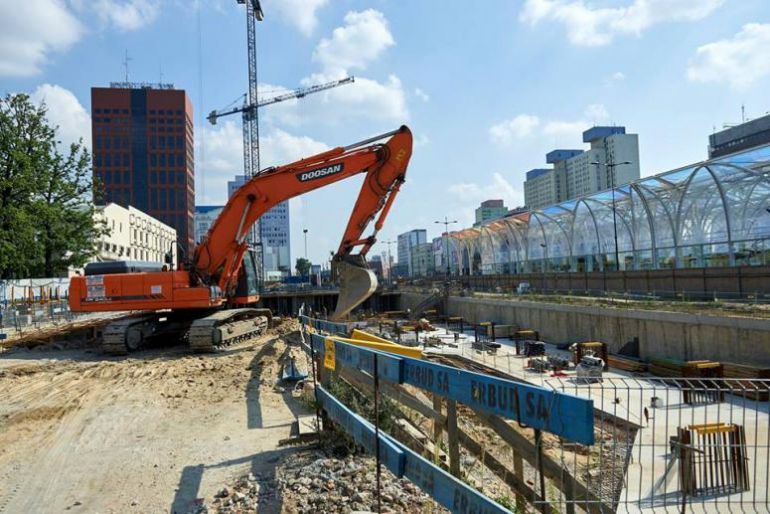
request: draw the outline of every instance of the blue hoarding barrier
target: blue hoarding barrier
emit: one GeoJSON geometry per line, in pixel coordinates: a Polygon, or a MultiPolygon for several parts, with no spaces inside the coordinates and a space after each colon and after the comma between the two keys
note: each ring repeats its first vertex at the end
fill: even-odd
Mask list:
{"type": "MultiPolygon", "coordinates": [[[[532,428],[544,430],[571,441],[587,445],[594,444],[594,417],[592,400],[531,385],[420,360],[379,352],[378,364],[380,378],[391,382],[408,384],[462,403],[473,409],[489,413],[513,420],[532,428]]],[[[335,341],[333,347],[336,354],[333,360],[342,367],[346,366],[373,374],[373,350],[335,341]]],[[[334,339],[313,333],[312,339],[315,350],[325,357],[326,351],[325,340],[334,339]]]]}
{"type": "MultiPolygon", "coordinates": [[[[334,341],[334,349],[335,353],[334,360],[338,366],[345,366],[365,372],[373,376],[374,372],[374,354],[378,354],[377,364],[380,378],[396,383],[403,383],[403,365],[402,357],[361,347],[338,341],[334,341]]],[[[325,357],[326,353],[326,342],[329,337],[317,334],[310,334],[315,350],[325,357]]]]}
{"type": "Polygon", "coordinates": [[[475,410],[487,412],[507,419],[511,419],[529,427],[546,431],[575,442],[591,446],[594,442],[594,417],[592,400],[531,385],[429,362],[407,358],[403,358],[404,383],[414,386],[459,402],[475,410]]]}
{"type": "MultiPolygon", "coordinates": [[[[406,477],[442,505],[454,513],[469,514],[506,514],[510,511],[423,458],[401,443],[381,431],[379,441],[381,461],[397,478],[406,477]]],[[[375,453],[375,428],[371,423],[349,409],[321,386],[317,387],[319,401],[331,419],[341,426],[360,445],[371,453],[375,453]]]]}
{"type": "Polygon", "coordinates": [[[304,325],[308,325],[317,330],[328,334],[345,335],[348,333],[348,328],[346,324],[342,323],[337,323],[324,320],[315,319],[301,314],[299,317],[300,322],[304,325]]]}
{"type": "MultiPolygon", "coordinates": [[[[325,390],[322,386],[318,385],[317,390],[318,401],[332,420],[344,428],[345,432],[351,435],[355,442],[371,453],[375,454],[375,440],[376,434],[374,425],[349,409],[335,397],[325,390]]],[[[380,433],[380,453],[382,461],[395,476],[400,477],[404,474],[405,459],[403,450],[391,440],[384,437],[384,434],[380,433]]]]}

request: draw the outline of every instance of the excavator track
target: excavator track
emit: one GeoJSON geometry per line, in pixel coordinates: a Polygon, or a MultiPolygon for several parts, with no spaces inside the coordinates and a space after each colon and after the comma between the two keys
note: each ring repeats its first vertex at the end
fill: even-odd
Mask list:
{"type": "Polygon", "coordinates": [[[103,352],[109,355],[127,355],[129,352],[137,350],[141,347],[149,336],[155,331],[157,322],[157,315],[153,314],[149,314],[126,318],[113,322],[106,326],[103,332],[102,347],[103,352]]]}
{"type": "Polygon", "coordinates": [[[241,308],[222,310],[194,321],[190,327],[188,334],[188,341],[190,349],[194,352],[199,353],[212,352],[221,347],[261,335],[269,328],[272,317],[268,309],[241,308]]]}

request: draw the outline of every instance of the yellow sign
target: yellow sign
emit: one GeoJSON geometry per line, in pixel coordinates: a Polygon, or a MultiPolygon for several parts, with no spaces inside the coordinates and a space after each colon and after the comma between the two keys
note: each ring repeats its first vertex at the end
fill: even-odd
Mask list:
{"type": "Polygon", "coordinates": [[[324,366],[326,369],[335,370],[336,362],[336,350],[335,343],[332,339],[326,338],[325,341],[325,345],[324,366]]]}

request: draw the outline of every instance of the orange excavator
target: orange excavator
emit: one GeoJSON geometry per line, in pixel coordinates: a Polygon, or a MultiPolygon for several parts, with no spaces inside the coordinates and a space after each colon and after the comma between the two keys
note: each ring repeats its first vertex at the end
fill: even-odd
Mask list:
{"type": "Polygon", "coordinates": [[[138,262],[95,263],[86,267],[84,276],[72,277],[70,284],[70,309],[75,312],[142,311],[142,313],[113,322],[104,329],[103,348],[109,354],[124,354],[140,347],[151,338],[173,333],[186,333],[191,350],[200,352],[213,351],[216,347],[259,334],[270,324],[270,310],[255,308],[259,298],[256,280],[256,264],[253,252],[248,251],[247,237],[253,224],[268,210],[283,201],[362,173],[365,178],[339,247],[332,261],[332,273],[339,279],[340,289],[334,319],[342,319],[371,295],[377,287],[377,277],[366,267],[366,256],[385,220],[402,183],[412,151],[412,134],[405,125],[397,130],[344,147],[338,147],[286,165],[263,170],[233,194],[201,243],[196,247],[192,261],[176,270],[169,270],[157,264],[138,262]],[[376,216],[373,233],[364,237],[364,231],[376,216]]]}

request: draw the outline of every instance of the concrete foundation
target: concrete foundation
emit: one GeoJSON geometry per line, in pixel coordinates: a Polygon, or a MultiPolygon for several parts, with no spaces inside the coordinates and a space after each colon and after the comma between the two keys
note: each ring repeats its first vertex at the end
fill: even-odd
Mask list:
{"type": "MultiPolygon", "coordinates": [[[[542,338],[550,342],[602,341],[608,344],[611,352],[618,352],[621,347],[635,338],[639,338],[639,356],[644,359],[664,357],[686,360],[706,359],[770,367],[770,320],[641,310],[628,310],[603,307],[567,305],[514,300],[456,297],[449,297],[449,315],[460,316],[471,322],[492,321],[503,324],[517,324],[522,327],[538,330],[542,338]]],[[[428,295],[401,292],[400,309],[412,308],[428,295]]]]}

